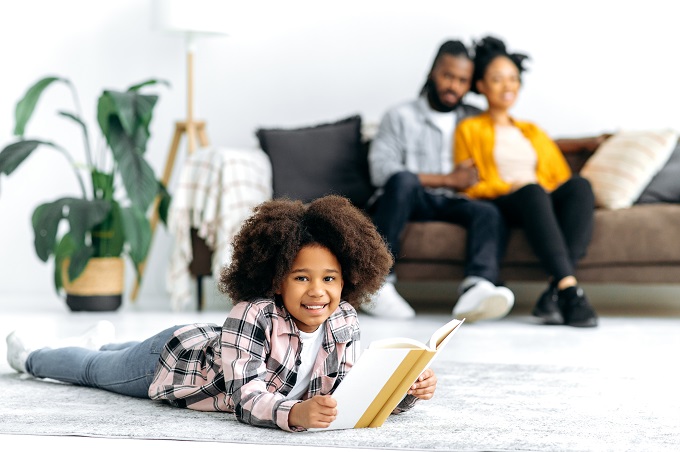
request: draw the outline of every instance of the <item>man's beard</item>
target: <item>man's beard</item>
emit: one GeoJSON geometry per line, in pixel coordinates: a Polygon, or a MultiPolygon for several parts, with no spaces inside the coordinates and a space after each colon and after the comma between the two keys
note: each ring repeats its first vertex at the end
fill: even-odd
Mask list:
{"type": "Polygon", "coordinates": [[[462,97],[455,105],[451,106],[446,105],[441,102],[437,93],[435,83],[430,79],[428,79],[425,85],[425,89],[430,106],[435,110],[439,112],[447,113],[452,111],[462,103],[462,97]]]}

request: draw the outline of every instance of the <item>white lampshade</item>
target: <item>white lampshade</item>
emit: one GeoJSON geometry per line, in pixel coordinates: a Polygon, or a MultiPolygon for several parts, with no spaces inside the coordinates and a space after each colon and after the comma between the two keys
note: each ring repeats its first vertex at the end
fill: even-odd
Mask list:
{"type": "Polygon", "coordinates": [[[185,34],[188,42],[192,43],[194,37],[202,35],[227,35],[226,24],[228,0],[154,0],[154,27],[160,30],[185,34]]]}

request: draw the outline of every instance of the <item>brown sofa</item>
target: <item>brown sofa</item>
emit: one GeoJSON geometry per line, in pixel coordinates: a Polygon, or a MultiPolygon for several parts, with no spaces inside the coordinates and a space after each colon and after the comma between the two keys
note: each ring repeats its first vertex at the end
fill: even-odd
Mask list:
{"type": "MultiPolygon", "coordinates": [[[[595,221],[593,237],[586,256],[579,264],[576,275],[582,283],[657,283],[680,284],[680,204],[660,203],[656,204],[638,204],[626,209],[613,210],[597,209],[595,213],[595,221]]],[[[397,262],[395,270],[400,281],[460,281],[463,277],[466,236],[465,228],[455,225],[441,222],[409,223],[402,242],[402,256],[397,262]]],[[[501,279],[506,282],[519,281],[546,281],[546,275],[530,247],[522,230],[514,228],[510,235],[507,252],[501,266],[501,279]]],[[[573,171],[578,173],[595,148],[577,148],[568,150],[561,147],[573,171]]]]}
{"type": "MultiPolygon", "coordinates": [[[[655,204],[639,204],[627,209],[613,210],[597,209],[595,215],[594,234],[586,256],[580,263],[576,275],[581,283],[653,283],[680,284],[680,203],[659,203],[655,204]]],[[[409,223],[403,237],[401,255],[397,261],[395,269],[399,282],[457,282],[463,279],[465,254],[466,230],[459,226],[443,222],[409,223]]],[[[547,277],[530,247],[521,229],[511,231],[506,255],[501,268],[501,278],[505,283],[522,282],[545,282],[547,277]]],[[[592,138],[557,141],[573,171],[578,173],[597,147],[592,138]]],[[[192,230],[194,260],[190,266],[190,272],[199,279],[198,308],[201,309],[200,278],[211,275],[210,265],[212,252],[192,230]]],[[[452,301],[447,297],[446,301],[449,305],[452,301]]]]}

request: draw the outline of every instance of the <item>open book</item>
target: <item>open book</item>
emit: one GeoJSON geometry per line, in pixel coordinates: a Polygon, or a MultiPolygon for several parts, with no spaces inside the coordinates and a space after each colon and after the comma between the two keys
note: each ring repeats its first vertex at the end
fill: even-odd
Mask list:
{"type": "Polygon", "coordinates": [[[363,353],[334,392],[333,396],[337,401],[338,418],[327,428],[309,429],[313,431],[373,427],[381,426],[423,371],[428,368],[434,359],[442,350],[465,319],[461,320],[454,319],[436,330],[426,344],[413,339],[398,337],[374,341],[363,353]]]}

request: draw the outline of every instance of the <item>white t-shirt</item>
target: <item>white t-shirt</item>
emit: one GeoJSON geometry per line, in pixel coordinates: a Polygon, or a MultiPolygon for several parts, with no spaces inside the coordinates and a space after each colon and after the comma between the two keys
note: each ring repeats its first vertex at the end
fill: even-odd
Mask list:
{"type": "Polygon", "coordinates": [[[456,124],[456,114],[453,112],[449,112],[445,113],[430,109],[430,115],[432,120],[442,133],[441,166],[442,170],[442,174],[449,174],[453,169],[453,136],[456,124]]]}
{"type": "Polygon", "coordinates": [[[299,330],[299,333],[302,344],[302,349],[300,359],[302,363],[298,366],[296,383],[286,398],[290,400],[300,400],[308,390],[314,364],[323,343],[323,331],[325,327],[325,323],[311,333],[307,333],[299,330]]]}
{"type": "Polygon", "coordinates": [[[531,143],[521,132],[517,127],[511,126],[503,126],[495,125],[495,135],[494,156],[499,174],[502,180],[508,183],[535,183],[537,180],[536,176],[537,156],[536,152],[531,143]]]}

